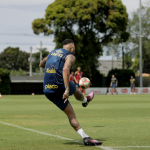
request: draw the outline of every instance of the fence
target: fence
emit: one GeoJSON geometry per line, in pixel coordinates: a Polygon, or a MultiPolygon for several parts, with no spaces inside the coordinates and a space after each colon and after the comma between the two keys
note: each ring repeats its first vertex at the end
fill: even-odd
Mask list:
{"type": "MultiPolygon", "coordinates": [[[[89,88],[87,89],[86,89],[85,93],[88,94],[91,92],[94,92],[94,94],[99,95],[104,95],[108,93],[110,94],[114,91],[111,91],[114,89],[110,88],[89,88]]],[[[150,88],[146,87],[142,87],[144,88],[136,88],[135,90],[136,94],[150,94],[150,88]]],[[[120,94],[130,94],[131,92],[131,88],[121,87],[120,88],[116,88],[116,89],[119,95],[120,94]]]]}

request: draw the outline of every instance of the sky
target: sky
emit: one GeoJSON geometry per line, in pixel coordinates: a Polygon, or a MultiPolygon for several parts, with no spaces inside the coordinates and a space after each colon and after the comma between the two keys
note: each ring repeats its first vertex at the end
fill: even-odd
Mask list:
{"type": "MultiPolygon", "coordinates": [[[[40,41],[42,41],[42,47],[45,48],[50,51],[54,49],[55,48],[55,44],[53,41],[53,36],[45,37],[41,36],[43,35],[38,36],[34,35],[32,29],[32,21],[37,18],[41,18],[44,17],[45,13],[45,9],[46,9],[48,5],[54,2],[54,0],[0,0],[0,52],[1,52],[6,48],[9,46],[14,47],[20,47],[20,50],[30,52],[30,47],[32,47],[33,48],[32,53],[37,52],[39,47],[40,47],[40,41]]],[[[122,0],[123,4],[125,5],[130,16],[131,12],[139,8],[139,0],[122,0]]],[[[111,56],[104,56],[99,59],[103,60],[107,60],[111,59],[111,56]]],[[[141,0],[142,2],[143,3],[144,3],[148,0],[141,0]]]]}

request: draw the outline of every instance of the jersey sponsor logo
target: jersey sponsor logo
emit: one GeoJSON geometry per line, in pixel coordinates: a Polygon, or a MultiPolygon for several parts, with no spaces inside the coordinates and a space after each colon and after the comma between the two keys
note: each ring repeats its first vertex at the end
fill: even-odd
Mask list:
{"type": "Polygon", "coordinates": [[[63,51],[61,50],[56,50],[57,53],[63,53],[63,51]]]}
{"type": "Polygon", "coordinates": [[[61,57],[64,55],[60,53],[64,53],[62,52],[64,51],[58,50],[57,49],[55,54],[53,51],[51,55],[61,57]]]}
{"type": "Polygon", "coordinates": [[[45,85],[45,89],[57,89],[58,87],[58,85],[51,85],[47,84],[49,85],[45,85]]]}
{"type": "Polygon", "coordinates": [[[46,70],[46,73],[56,73],[56,70],[55,69],[51,69],[51,71],[48,67],[46,70]]]}
{"type": "Polygon", "coordinates": [[[145,88],[147,89],[143,89],[142,92],[144,93],[148,93],[149,91],[149,89],[145,88]]]}
{"type": "Polygon", "coordinates": [[[121,89],[122,94],[123,93],[127,93],[128,91],[128,89],[121,89]]]}

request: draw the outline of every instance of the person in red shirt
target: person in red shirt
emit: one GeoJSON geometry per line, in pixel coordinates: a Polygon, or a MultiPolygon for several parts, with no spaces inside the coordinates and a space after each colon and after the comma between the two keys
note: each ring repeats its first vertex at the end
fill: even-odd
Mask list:
{"type": "Polygon", "coordinates": [[[74,72],[72,71],[69,78],[69,81],[72,81],[74,84],[74,72]]]}
{"type": "Polygon", "coordinates": [[[74,78],[76,85],[76,87],[78,87],[80,91],[84,94],[85,94],[85,90],[81,88],[79,88],[79,82],[80,80],[83,76],[83,72],[81,71],[81,67],[77,67],[77,72],[76,70],[74,78]]]}
{"type": "Polygon", "coordinates": [[[77,71],[75,73],[74,79],[77,87],[79,87],[79,82],[80,80],[83,76],[83,72],[81,71],[81,67],[77,67],[77,71]]]}

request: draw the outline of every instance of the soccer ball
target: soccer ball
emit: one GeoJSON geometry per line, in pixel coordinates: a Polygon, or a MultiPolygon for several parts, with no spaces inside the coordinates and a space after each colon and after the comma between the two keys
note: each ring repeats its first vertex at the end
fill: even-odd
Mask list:
{"type": "Polygon", "coordinates": [[[90,84],[90,80],[86,77],[84,77],[80,79],[79,84],[80,87],[85,89],[89,88],[90,84]]]}

